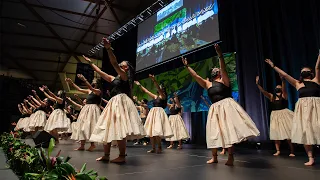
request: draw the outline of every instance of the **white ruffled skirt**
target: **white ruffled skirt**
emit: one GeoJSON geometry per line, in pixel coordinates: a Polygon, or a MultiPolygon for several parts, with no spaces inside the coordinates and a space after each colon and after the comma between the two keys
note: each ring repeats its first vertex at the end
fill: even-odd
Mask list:
{"type": "Polygon", "coordinates": [[[76,139],[76,135],[78,134],[79,126],[78,120],[77,122],[72,122],[71,125],[71,134],[72,132],[70,139],[76,139]]]}
{"type": "Polygon", "coordinates": [[[67,132],[70,127],[70,120],[66,115],[66,114],[63,110],[59,109],[55,109],[50,115],[44,128],[45,131],[49,132],[53,130],[56,130],[60,132],[67,132]]]}
{"type": "Polygon", "coordinates": [[[270,140],[280,140],[291,139],[291,131],[292,127],[293,115],[294,114],[291,110],[287,109],[283,109],[281,110],[275,110],[271,112],[270,121],[270,140]]]}
{"type": "Polygon", "coordinates": [[[231,98],[226,98],[213,104],[212,104],[209,110],[208,115],[206,129],[206,134],[207,148],[226,148],[230,147],[234,144],[240,143],[241,142],[247,140],[247,138],[259,136],[260,133],[255,124],[249,116],[239,104],[231,98]]]}
{"type": "Polygon", "coordinates": [[[158,136],[162,138],[170,138],[174,135],[173,134],[169,120],[167,115],[162,107],[153,107],[148,114],[144,127],[146,131],[147,137],[151,137],[158,136]]]}
{"type": "Polygon", "coordinates": [[[167,138],[166,141],[174,141],[185,140],[190,138],[190,136],[183,120],[181,116],[182,115],[176,114],[178,115],[170,115],[169,118],[169,123],[170,123],[173,134],[174,135],[170,138],[167,138]]]}
{"type": "Polygon", "coordinates": [[[20,118],[16,124],[15,129],[14,127],[14,131],[17,131],[23,129],[24,118],[20,118]]]}
{"type": "Polygon", "coordinates": [[[292,129],[291,134],[291,139],[293,143],[309,145],[320,145],[320,97],[306,97],[302,98],[299,98],[295,106],[292,129]]]}
{"type": "Polygon", "coordinates": [[[30,117],[28,117],[24,118],[23,127],[23,131],[26,132],[30,132],[34,130],[32,129],[31,129],[29,125],[30,125],[31,119],[33,114],[31,114],[30,117]]]}
{"type": "Polygon", "coordinates": [[[95,104],[86,104],[81,110],[77,121],[79,130],[72,132],[76,134],[72,135],[72,139],[77,140],[89,140],[91,135],[100,116],[101,112],[99,106],[95,104]]]}
{"type": "Polygon", "coordinates": [[[30,116],[30,121],[29,125],[30,129],[33,129],[38,128],[43,129],[46,123],[46,113],[44,111],[40,110],[37,111],[33,114],[30,116]]]}
{"type": "Polygon", "coordinates": [[[101,114],[97,122],[90,139],[91,142],[106,143],[110,143],[115,140],[121,140],[125,139],[130,140],[143,138],[145,135],[145,131],[144,129],[136,107],[131,99],[125,94],[118,94],[110,99],[108,103],[101,114]]]}

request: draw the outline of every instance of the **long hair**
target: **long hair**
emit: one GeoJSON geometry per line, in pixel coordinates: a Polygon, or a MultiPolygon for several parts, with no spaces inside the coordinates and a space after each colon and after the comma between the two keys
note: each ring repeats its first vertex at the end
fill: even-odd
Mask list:
{"type": "Polygon", "coordinates": [[[102,92],[100,94],[101,98],[103,95],[102,86],[102,82],[100,78],[96,78],[95,80],[96,82],[95,83],[95,87],[93,88],[98,89],[102,92]]]}
{"type": "Polygon", "coordinates": [[[133,88],[135,76],[135,70],[130,62],[126,61],[125,61],[127,64],[129,68],[128,67],[128,71],[127,73],[128,79],[130,90],[129,94],[131,99],[133,96],[133,88]]]}
{"type": "Polygon", "coordinates": [[[66,92],[63,90],[59,90],[58,93],[58,97],[62,98],[65,102],[66,96],[66,92]]]}

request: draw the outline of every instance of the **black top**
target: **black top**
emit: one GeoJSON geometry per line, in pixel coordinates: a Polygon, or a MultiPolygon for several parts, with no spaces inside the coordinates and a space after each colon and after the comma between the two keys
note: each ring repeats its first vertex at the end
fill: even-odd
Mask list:
{"type": "Polygon", "coordinates": [[[299,98],[308,97],[320,97],[320,85],[317,84],[317,83],[310,81],[303,81],[303,82],[305,86],[306,87],[303,87],[298,90],[299,94],[299,98]]]}
{"type": "Polygon", "coordinates": [[[170,115],[176,115],[180,113],[182,109],[181,106],[179,109],[176,105],[175,107],[170,109],[170,115]]]}
{"type": "Polygon", "coordinates": [[[55,103],[54,108],[55,109],[59,109],[64,110],[65,104],[65,100],[63,100],[62,104],[60,104],[57,102],[55,103]]]}
{"type": "Polygon", "coordinates": [[[286,109],[288,106],[288,101],[282,97],[282,95],[278,96],[278,98],[280,99],[276,100],[275,99],[277,95],[273,95],[273,99],[271,103],[271,106],[272,110],[279,110],[286,109]]]}
{"type": "Polygon", "coordinates": [[[166,108],[167,106],[167,101],[164,99],[160,99],[159,96],[153,101],[153,107],[159,107],[166,108]]]}
{"type": "Polygon", "coordinates": [[[130,86],[129,81],[125,81],[120,78],[120,76],[118,76],[111,82],[112,88],[110,92],[111,96],[111,97],[116,96],[116,95],[124,93],[130,97],[130,86]]]}
{"type": "Polygon", "coordinates": [[[46,108],[42,106],[39,107],[33,110],[35,111],[33,111],[34,113],[40,110],[42,111],[46,111],[46,108]]]}
{"type": "Polygon", "coordinates": [[[87,96],[87,100],[86,104],[98,104],[98,106],[101,102],[101,96],[96,95],[96,94],[92,92],[87,96]]]}
{"type": "Polygon", "coordinates": [[[208,95],[212,103],[215,103],[226,98],[232,97],[232,94],[231,89],[232,88],[228,87],[222,83],[214,81],[212,83],[212,87],[211,87],[206,91],[208,91],[208,95]]]}

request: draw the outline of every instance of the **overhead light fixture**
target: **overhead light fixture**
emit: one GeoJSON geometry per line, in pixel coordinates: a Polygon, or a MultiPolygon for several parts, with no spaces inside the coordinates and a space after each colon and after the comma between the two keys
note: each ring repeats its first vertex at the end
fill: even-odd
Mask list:
{"type": "Polygon", "coordinates": [[[17,25],[22,27],[26,28],[26,25],[25,25],[21,23],[17,23],[17,25]]]}
{"type": "MultiPolygon", "coordinates": [[[[126,23],[125,25],[121,27],[116,31],[107,37],[107,39],[111,42],[124,35],[124,32],[127,32],[141,23],[163,8],[165,6],[174,1],[175,0],[158,0],[134,18],[126,23]]],[[[89,56],[89,57],[93,55],[102,48],[104,47],[103,44],[103,42],[100,42],[99,44],[94,47],[90,50],[89,50],[87,55],[89,56]]],[[[104,0],[104,1],[107,6],[107,2],[104,0]]]]}

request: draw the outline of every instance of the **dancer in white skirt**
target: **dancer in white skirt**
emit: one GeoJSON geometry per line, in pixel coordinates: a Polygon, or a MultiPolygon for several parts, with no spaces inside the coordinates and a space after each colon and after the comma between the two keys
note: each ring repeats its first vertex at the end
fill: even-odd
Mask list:
{"type": "MultiPolygon", "coordinates": [[[[72,133],[70,138],[72,139],[76,139],[78,132],[77,132],[79,129],[79,123],[77,119],[78,119],[78,117],[75,113],[73,119],[77,121],[71,123],[71,133],[72,133]]],[[[65,98],[78,109],[80,109],[81,110],[86,103],[86,99],[83,100],[81,104],[79,104],[74,101],[69,97],[65,98]]],[[[76,99],[81,102],[80,100],[82,99],[76,99]]],[[[75,97],[77,98],[76,95],[75,97]]]]}
{"type": "Polygon", "coordinates": [[[161,140],[163,138],[169,138],[173,136],[173,134],[169,120],[167,115],[164,110],[165,107],[166,109],[167,103],[167,96],[166,91],[163,85],[159,85],[156,81],[154,77],[154,75],[149,75],[154,84],[157,89],[157,95],[152,93],[144,87],[137,81],[135,81],[136,85],[138,85],[142,91],[146,93],[148,95],[154,100],[153,102],[153,106],[148,114],[146,121],[144,126],[146,131],[147,137],[150,137],[150,140],[152,145],[152,149],[147,152],[150,153],[161,153],[162,151],[161,140]],[[156,143],[158,146],[157,152],[156,149],[156,143]]]}
{"type": "MultiPolygon", "coordinates": [[[[136,107],[138,111],[143,124],[144,125],[146,121],[147,116],[149,112],[148,101],[147,99],[143,99],[140,101],[139,102],[136,96],[133,96],[133,100],[136,104],[136,107]]],[[[135,145],[139,145],[137,144],[141,143],[145,146],[146,146],[148,142],[147,143],[147,139],[149,138],[145,137],[142,139],[138,140],[133,144],[135,145]]]]}
{"type": "MultiPolygon", "coordinates": [[[[67,82],[77,90],[83,93],[88,94],[86,102],[86,105],[83,106],[78,117],[79,131],[78,129],[77,134],[76,134],[72,136],[74,140],[81,141],[81,146],[74,150],[78,150],[81,151],[85,150],[85,142],[89,140],[94,128],[101,113],[100,106],[99,108],[101,101],[101,93],[100,86],[96,79],[95,78],[91,84],[90,84],[84,76],[78,73],[77,77],[84,82],[88,89],[83,89],[79,87],[69,78],[66,79],[66,83],[67,82]]],[[[95,146],[94,142],[91,142],[91,146],[86,150],[88,151],[92,151],[94,150],[96,146],[95,146]]]]}
{"type": "Polygon", "coordinates": [[[278,151],[272,155],[277,156],[281,155],[280,154],[280,148],[281,140],[287,140],[288,143],[290,148],[290,152],[289,156],[294,158],[294,148],[291,142],[291,133],[293,117],[293,113],[292,111],[288,109],[287,94],[287,92],[284,79],[281,76],[282,84],[283,85],[277,85],[274,93],[270,93],[265,90],[260,86],[259,81],[259,76],[257,76],[256,79],[256,84],[258,88],[262,93],[265,97],[269,99],[271,103],[272,110],[270,118],[270,140],[274,140],[275,142],[276,151],[278,151]]]}
{"type": "Polygon", "coordinates": [[[112,50],[110,42],[107,39],[103,38],[105,48],[108,53],[111,64],[117,73],[119,75],[115,77],[111,75],[107,74],[99,69],[96,65],[94,65],[90,59],[84,56],[85,60],[89,62],[91,66],[102,78],[110,83],[112,87],[111,94],[112,98],[111,98],[101,114],[91,136],[90,141],[104,143],[104,155],[96,160],[99,161],[109,161],[110,149],[112,141],[117,141],[119,148],[120,153],[119,157],[109,162],[116,163],[124,163],[126,155],[126,139],[130,140],[137,139],[141,138],[145,136],[145,132],[140,118],[133,101],[132,100],[132,91],[134,76],[134,70],[132,66],[126,61],[122,61],[119,65],[112,50]]]}
{"type": "Polygon", "coordinates": [[[295,79],[279,68],[274,65],[270,59],[266,59],[266,63],[268,63],[273,69],[284,77],[290,84],[296,88],[299,93],[299,98],[295,106],[291,136],[292,143],[304,144],[305,149],[307,154],[310,160],[304,164],[307,166],[312,166],[315,160],[314,159],[312,147],[314,145],[320,145],[320,55],[319,53],[315,68],[316,70],[315,75],[311,68],[307,67],[302,68],[300,77],[300,81],[295,79]]]}
{"type": "Polygon", "coordinates": [[[219,45],[215,44],[215,48],[217,53],[219,57],[220,69],[216,68],[212,69],[211,76],[211,81],[204,79],[197,74],[188,64],[187,59],[182,58],[183,63],[189,72],[195,79],[198,83],[201,86],[207,90],[210,99],[213,104],[211,106],[208,113],[206,132],[207,147],[212,149],[213,158],[206,162],[209,164],[218,162],[217,155],[217,148],[228,148],[228,160],[226,163],[226,165],[232,166],[234,161],[233,155],[234,149],[233,144],[239,143],[245,140],[250,137],[257,137],[260,133],[255,124],[249,116],[244,110],[237,102],[232,99],[231,92],[230,81],[226,69],[226,67],[221,50],[219,45]]]}
{"type": "Polygon", "coordinates": [[[21,104],[18,104],[18,108],[21,114],[21,116],[17,123],[15,123],[11,124],[15,126],[14,131],[18,131],[24,128],[24,126],[25,118],[27,117],[26,114],[27,114],[24,110],[21,104]]]}
{"type": "Polygon", "coordinates": [[[177,149],[182,149],[182,140],[186,140],[190,138],[189,132],[188,131],[182,118],[183,107],[182,106],[180,102],[180,100],[176,93],[174,93],[174,98],[172,99],[173,98],[170,99],[172,103],[173,104],[168,104],[170,112],[169,120],[173,134],[173,135],[171,138],[167,138],[166,141],[170,141],[170,146],[166,148],[170,149],[173,148],[175,140],[176,141],[179,143],[177,149]]]}
{"type": "Polygon", "coordinates": [[[58,132],[63,132],[67,131],[70,127],[70,120],[68,119],[64,110],[65,104],[65,98],[66,100],[65,92],[61,90],[56,95],[50,91],[47,87],[48,86],[42,86],[44,87],[39,87],[39,88],[44,94],[47,98],[54,102],[55,102],[54,109],[54,110],[50,115],[44,128],[44,130],[48,132],[53,136],[54,136],[57,143],[59,143],[59,136],[58,132]]]}

